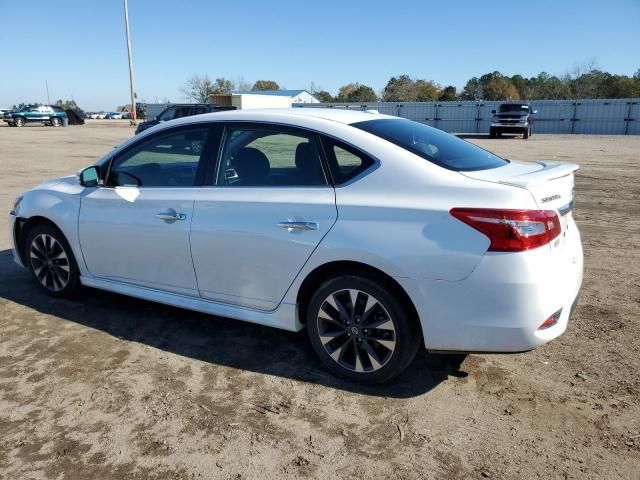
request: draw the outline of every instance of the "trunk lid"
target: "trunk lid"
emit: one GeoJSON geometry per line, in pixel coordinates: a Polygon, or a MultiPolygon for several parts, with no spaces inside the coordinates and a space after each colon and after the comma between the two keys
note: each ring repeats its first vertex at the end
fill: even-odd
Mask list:
{"type": "Polygon", "coordinates": [[[511,161],[508,165],[492,169],[473,171],[464,171],[459,173],[473,179],[525,188],[530,191],[534,198],[538,207],[542,210],[558,210],[563,217],[571,210],[574,198],[574,172],[580,167],[576,164],[553,161],[511,161]]]}

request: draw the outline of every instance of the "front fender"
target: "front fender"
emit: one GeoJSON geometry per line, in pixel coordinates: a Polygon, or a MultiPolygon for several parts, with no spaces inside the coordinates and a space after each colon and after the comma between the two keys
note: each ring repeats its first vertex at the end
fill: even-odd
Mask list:
{"type": "Polygon", "coordinates": [[[58,227],[70,244],[81,274],[86,276],[87,272],[79,244],[78,231],[78,222],[81,194],[84,188],[79,185],[72,185],[61,183],[51,189],[45,190],[35,189],[24,194],[19,209],[16,213],[18,217],[27,221],[36,217],[42,217],[50,221],[58,227]]]}

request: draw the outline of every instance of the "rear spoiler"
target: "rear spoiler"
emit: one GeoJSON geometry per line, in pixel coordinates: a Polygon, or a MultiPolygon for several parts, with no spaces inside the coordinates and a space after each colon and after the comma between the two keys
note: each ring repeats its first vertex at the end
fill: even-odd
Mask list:
{"type": "Polygon", "coordinates": [[[553,161],[537,161],[535,162],[543,167],[541,170],[512,177],[499,181],[500,184],[512,185],[527,188],[551,180],[567,176],[572,174],[579,169],[579,165],[573,163],[569,163],[553,161]]]}

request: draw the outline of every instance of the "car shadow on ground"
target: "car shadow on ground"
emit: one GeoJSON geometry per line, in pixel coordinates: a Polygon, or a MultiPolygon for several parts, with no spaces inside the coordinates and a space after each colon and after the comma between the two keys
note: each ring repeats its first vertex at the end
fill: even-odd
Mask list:
{"type": "Polygon", "coordinates": [[[0,297],[33,310],[105,332],[125,342],[137,342],[178,355],[228,367],[319,384],[332,388],[369,395],[396,398],[408,398],[428,392],[450,376],[463,377],[467,374],[459,369],[465,355],[440,355],[428,354],[422,349],[406,372],[386,385],[362,386],[336,378],[325,369],[313,351],[304,332],[295,333],[163,305],[94,289],[84,289],[79,300],[52,299],[41,290],[29,272],[14,264],[10,249],[0,253],[0,297]]]}

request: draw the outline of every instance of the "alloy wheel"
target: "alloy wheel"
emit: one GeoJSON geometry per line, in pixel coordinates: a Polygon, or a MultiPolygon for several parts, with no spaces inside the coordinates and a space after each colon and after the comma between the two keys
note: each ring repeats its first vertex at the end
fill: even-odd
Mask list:
{"type": "Polygon", "coordinates": [[[319,337],[324,349],[331,358],[342,367],[355,372],[372,372],[378,370],[388,363],[396,348],[396,332],[394,322],[386,309],[376,298],[365,292],[354,289],[335,291],[325,299],[320,308],[317,319],[317,325],[319,337]]]}
{"type": "Polygon", "coordinates": [[[54,292],[58,292],[64,289],[69,282],[71,275],[70,265],[68,256],[60,242],[50,235],[45,233],[35,236],[32,241],[29,252],[31,265],[34,273],[38,281],[46,288],[54,292]]]}

